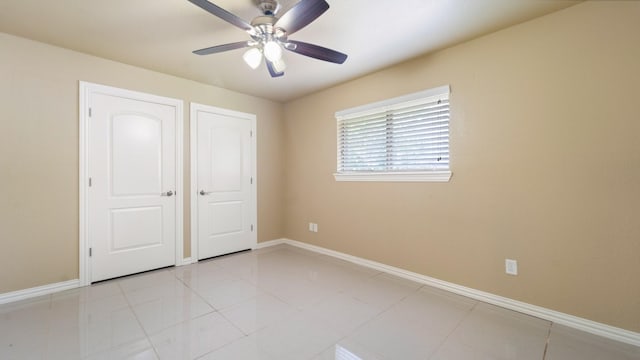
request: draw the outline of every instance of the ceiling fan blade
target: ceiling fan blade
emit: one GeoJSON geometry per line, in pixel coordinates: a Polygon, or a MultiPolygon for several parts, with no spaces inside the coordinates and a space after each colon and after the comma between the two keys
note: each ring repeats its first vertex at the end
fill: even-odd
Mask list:
{"type": "Polygon", "coordinates": [[[272,78],[273,77],[280,77],[284,75],[284,72],[277,72],[272,62],[266,59],[265,59],[268,70],[272,78]]]}
{"type": "Polygon", "coordinates": [[[305,27],[329,9],[329,4],[324,0],[302,0],[290,9],[276,22],[275,26],[284,29],[288,35],[290,35],[305,27]]]}
{"type": "Polygon", "coordinates": [[[290,40],[287,42],[296,46],[285,46],[285,49],[303,55],[317,59],[334,63],[341,64],[345,62],[348,56],[346,54],[330,49],[316,45],[298,41],[290,40]]]}
{"type": "Polygon", "coordinates": [[[250,46],[248,41],[244,41],[242,42],[238,42],[225,44],[201,49],[193,51],[194,54],[201,55],[206,55],[218,53],[226,51],[238,49],[250,46]]]}
{"type": "Polygon", "coordinates": [[[212,14],[245,31],[252,32],[253,28],[249,23],[239,17],[216,5],[206,0],[187,0],[199,7],[212,14]]]}

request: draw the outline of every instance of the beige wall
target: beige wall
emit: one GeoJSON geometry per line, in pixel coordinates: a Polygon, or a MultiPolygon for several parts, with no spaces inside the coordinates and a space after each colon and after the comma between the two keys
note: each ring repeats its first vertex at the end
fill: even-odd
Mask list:
{"type": "Polygon", "coordinates": [[[289,238],[355,255],[462,285],[634,331],[640,331],[640,20],[640,2],[588,2],[373,74],[285,104],[286,172],[285,189],[285,235],[289,238]],[[452,85],[451,155],[452,179],[449,183],[337,183],[332,176],[336,165],[336,111],[445,84],[452,85]],[[518,259],[520,274],[516,277],[504,275],[504,258],[518,259]],[[307,222],[319,223],[319,233],[307,232],[307,222]]]}
{"type": "MultiPolygon", "coordinates": [[[[0,289],[1,293],[78,278],[78,81],[82,80],[185,100],[185,157],[184,180],[188,190],[189,178],[188,105],[190,101],[257,114],[258,174],[258,205],[259,241],[281,238],[283,233],[282,207],[283,141],[282,105],[277,103],[122,64],[15,37],[0,33],[0,289]]],[[[189,256],[189,198],[185,197],[185,226],[186,256],[189,256]]]]}

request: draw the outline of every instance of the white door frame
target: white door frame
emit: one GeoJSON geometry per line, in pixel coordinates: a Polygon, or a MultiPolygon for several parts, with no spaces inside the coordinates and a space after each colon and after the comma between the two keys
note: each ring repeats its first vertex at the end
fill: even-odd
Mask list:
{"type": "Polygon", "coordinates": [[[254,225],[252,233],[252,249],[255,249],[257,245],[257,234],[258,230],[257,213],[257,146],[256,115],[191,102],[190,107],[190,187],[191,248],[191,262],[194,263],[198,261],[198,228],[199,222],[197,173],[198,147],[198,131],[197,112],[201,111],[250,120],[252,129],[251,146],[251,152],[252,162],[251,169],[253,180],[251,187],[251,220],[254,225]]]}
{"type": "Polygon", "coordinates": [[[89,246],[87,213],[89,208],[88,199],[88,161],[89,139],[88,128],[90,95],[95,92],[113,96],[120,96],[142,101],[153,102],[174,107],[176,111],[175,133],[176,139],[175,143],[176,149],[176,188],[175,235],[176,257],[175,262],[176,266],[183,265],[183,251],[184,247],[183,230],[183,200],[184,196],[183,175],[183,120],[184,116],[182,100],[158,96],[150,94],[112,87],[88,82],[80,81],[79,86],[79,286],[91,285],[91,264],[89,260],[89,246]]]}

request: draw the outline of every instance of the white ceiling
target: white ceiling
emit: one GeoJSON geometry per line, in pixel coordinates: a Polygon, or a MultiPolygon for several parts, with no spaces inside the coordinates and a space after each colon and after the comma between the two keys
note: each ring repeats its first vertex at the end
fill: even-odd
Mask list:
{"type": "MultiPolygon", "coordinates": [[[[291,39],[313,43],[346,53],[350,56],[343,65],[328,63],[285,51],[285,57],[288,67],[284,77],[271,79],[264,65],[253,71],[242,61],[243,49],[205,56],[193,55],[192,50],[225,43],[248,40],[246,33],[184,0],[0,0],[0,31],[141,67],[277,101],[287,101],[411,58],[450,46],[575,4],[581,1],[546,0],[327,0],[331,8],[307,27],[292,35],[291,39]]],[[[209,0],[248,21],[260,14],[252,0],[209,0]]],[[[298,0],[281,0],[282,14],[298,0]]]]}

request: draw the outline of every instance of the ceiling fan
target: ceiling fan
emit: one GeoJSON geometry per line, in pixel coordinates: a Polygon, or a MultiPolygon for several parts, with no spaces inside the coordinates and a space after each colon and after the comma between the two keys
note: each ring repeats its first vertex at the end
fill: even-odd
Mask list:
{"type": "Polygon", "coordinates": [[[193,51],[196,55],[208,55],[243,48],[250,48],[242,57],[251,68],[255,69],[261,65],[263,57],[271,77],[283,76],[286,65],[282,57],[283,49],[313,58],[334,63],[341,64],[346,61],[347,55],[337,51],[313,44],[288,39],[289,36],[308,25],[329,9],[329,4],[324,0],[302,0],[283,14],[279,15],[280,5],[277,0],[254,0],[263,14],[254,18],[250,23],[220,7],[206,0],[187,0],[210,13],[247,32],[251,38],[250,40],[214,46],[193,51]]]}

